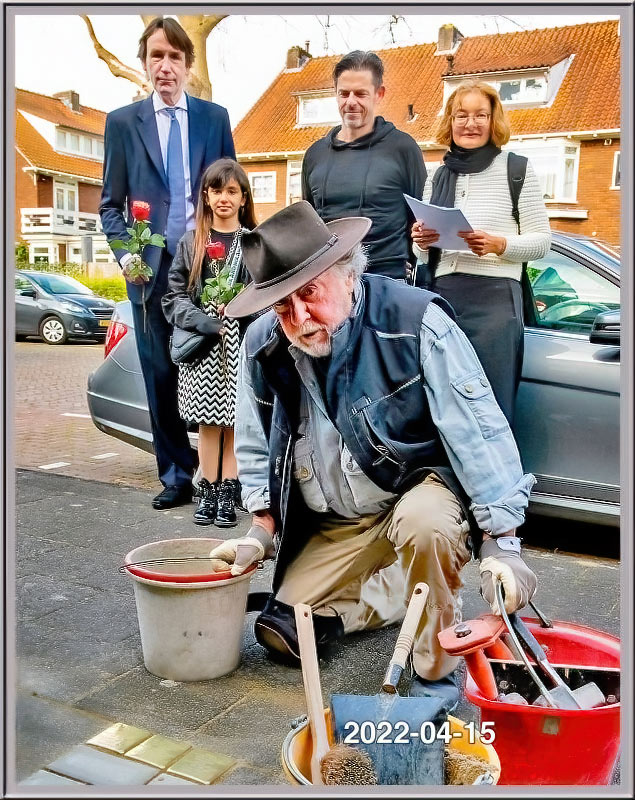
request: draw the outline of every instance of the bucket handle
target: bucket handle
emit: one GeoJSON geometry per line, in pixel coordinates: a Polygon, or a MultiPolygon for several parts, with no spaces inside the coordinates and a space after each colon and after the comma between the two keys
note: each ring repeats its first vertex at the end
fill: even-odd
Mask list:
{"type": "MultiPolygon", "coordinates": [[[[185,556],[181,557],[173,557],[152,559],[122,564],[118,569],[118,573],[125,574],[130,567],[142,566],[141,567],[150,565],[192,561],[208,561],[210,560],[209,556],[185,556]]],[[[231,565],[228,563],[228,570],[231,565]]]]}

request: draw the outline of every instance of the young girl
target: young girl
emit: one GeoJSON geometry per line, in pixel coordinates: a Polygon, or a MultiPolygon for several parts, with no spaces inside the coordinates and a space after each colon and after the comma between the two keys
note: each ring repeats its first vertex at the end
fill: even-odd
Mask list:
{"type": "Polygon", "coordinates": [[[240,505],[240,491],[233,448],[238,355],[241,336],[250,320],[223,319],[223,307],[200,302],[205,280],[214,276],[215,265],[207,255],[207,248],[214,243],[212,250],[221,250],[217,243],[224,245],[225,263],[229,268],[231,285],[249,282],[250,278],[242,262],[241,235],[256,226],[252,197],[246,173],[237,162],[227,158],[212,163],[202,176],[198,200],[195,230],[187,231],[180,241],[168,275],[168,290],[161,301],[168,323],[209,335],[211,348],[208,355],[194,363],[179,364],[178,389],[179,414],[186,422],[199,424],[199,460],[202,477],[199,484],[200,499],[193,518],[196,524],[229,527],[236,525],[235,505],[240,505]]]}

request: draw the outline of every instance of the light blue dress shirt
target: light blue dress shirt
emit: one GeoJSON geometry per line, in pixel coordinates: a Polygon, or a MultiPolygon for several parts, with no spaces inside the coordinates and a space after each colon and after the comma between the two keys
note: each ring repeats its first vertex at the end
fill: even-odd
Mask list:
{"type": "MultiPolygon", "coordinates": [[[[195,228],[195,204],[192,197],[190,166],[188,119],[187,97],[184,91],[174,107],[176,111],[176,117],[180,125],[186,195],[186,229],[190,230],[195,228]]],[[[167,157],[170,122],[170,117],[164,109],[169,108],[155,90],[152,95],[164,169],[167,176],[167,157]]]]}
{"type": "MultiPolygon", "coordinates": [[[[480,528],[495,534],[504,533],[522,524],[534,476],[523,472],[517,445],[506,419],[497,404],[474,349],[463,332],[436,304],[430,303],[424,313],[420,334],[421,371],[432,417],[456,475],[471,500],[471,509],[480,528]]],[[[294,447],[294,475],[307,505],[317,512],[334,512],[348,518],[378,512],[397,498],[377,487],[358,467],[327,415],[321,396],[316,391],[312,358],[290,346],[302,383],[302,437],[294,447]]],[[[268,447],[257,410],[257,404],[247,367],[243,343],[239,368],[235,429],[235,451],[245,504],[250,512],[269,508],[268,478],[269,470],[268,447]]],[[[351,313],[356,313],[358,300],[351,313]]]]}

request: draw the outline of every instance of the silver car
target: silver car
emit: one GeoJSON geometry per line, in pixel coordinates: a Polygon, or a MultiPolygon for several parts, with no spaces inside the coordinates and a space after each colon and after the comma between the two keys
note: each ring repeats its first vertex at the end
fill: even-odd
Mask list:
{"type": "MultiPolygon", "coordinates": [[[[531,495],[530,509],[533,513],[617,526],[619,521],[620,262],[617,251],[595,240],[554,233],[551,250],[545,258],[528,263],[528,274],[532,288],[531,297],[525,297],[525,347],[522,379],[517,398],[515,431],[525,468],[539,479],[531,495]]],[[[152,453],[152,441],[144,387],[136,349],[129,301],[118,303],[107,334],[105,361],[88,378],[88,404],[95,425],[101,430],[152,453]]],[[[193,447],[198,436],[193,430],[190,435],[193,447]]]]}

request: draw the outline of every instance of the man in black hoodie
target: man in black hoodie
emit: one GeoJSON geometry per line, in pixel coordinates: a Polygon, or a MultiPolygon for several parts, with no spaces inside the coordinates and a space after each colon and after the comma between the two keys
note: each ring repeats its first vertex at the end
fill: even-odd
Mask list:
{"type": "Polygon", "coordinates": [[[426,175],[422,152],[412,137],[396,128],[392,123],[375,114],[375,106],[384,97],[383,62],[374,52],[353,51],[341,59],[334,68],[333,78],[342,125],[331,130],[327,136],[314,143],[306,152],[302,170],[302,194],[325,222],[348,216],[366,216],[372,220],[372,227],[364,240],[369,258],[368,272],[404,279],[411,254],[407,206],[402,193],[421,198],[426,175]]]}

